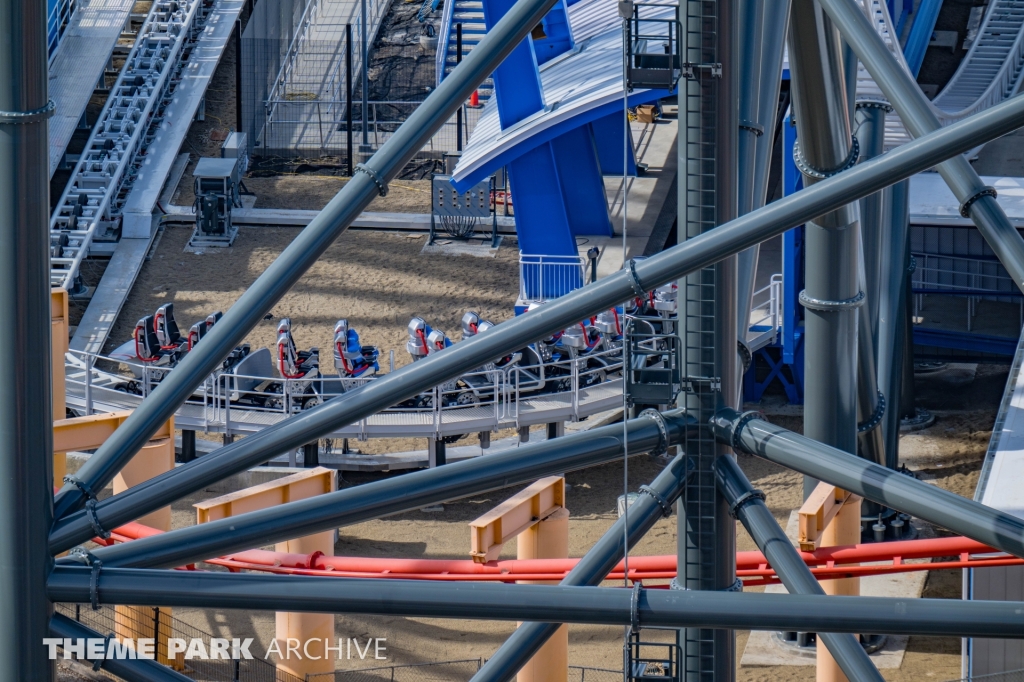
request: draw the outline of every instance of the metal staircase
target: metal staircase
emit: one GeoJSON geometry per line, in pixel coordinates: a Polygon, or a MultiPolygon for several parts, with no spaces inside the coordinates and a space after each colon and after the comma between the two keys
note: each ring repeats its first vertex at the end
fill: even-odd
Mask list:
{"type": "MultiPolygon", "coordinates": [[[[447,0],[444,4],[441,26],[438,31],[439,39],[435,62],[438,85],[457,65],[457,24],[462,24],[462,48],[464,57],[479,43],[486,31],[482,0],[447,0]]],[[[477,90],[481,103],[487,101],[493,92],[493,82],[489,77],[477,90]]]]}
{"type": "MultiPolygon", "coordinates": [[[[932,102],[933,111],[944,126],[1002,102],[1016,93],[1024,76],[1024,0],[992,0],[981,26],[976,40],[951,80],[932,102]]],[[[865,10],[894,55],[906,67],[884,0],[864,0],[865,10]]],[[[911,138],[896,113],[886,117],[886,150],[908,142],[911,138]]],[[[886,99],[877,85],[862,65],[858,73],[857,97],[861,99],[886,99]]]]}

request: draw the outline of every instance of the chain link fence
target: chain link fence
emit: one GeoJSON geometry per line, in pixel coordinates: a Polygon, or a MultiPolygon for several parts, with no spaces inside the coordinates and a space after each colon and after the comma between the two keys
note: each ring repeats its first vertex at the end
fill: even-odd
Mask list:
{"type": "MultiPolygon", "coordinates": [[[[481,658],[417,664],[387,666],[345,671],[337,671],[332,674],[310,675],[307,682],[468,682],[485,663],[485,659],[481,658]]],[[[585,667],[569,666],[568,682],[622,682],[623,676],[622,671],[585,667]]]]}
{"type": "MultiPolygon", "coordinates": [[[[340,100],[278,100],[267,103],[265,115],[261,122],[262,131],[256,139],[253,153],[256,158],[280,158],[331,159],[342,165],[348,158],[348,130],[346,101],[340,100]]],[[[387,141],[408,118],[420,103],[415,102],[370,101],[367,106],[366,142],[373,149],[377,149],[387,141]]],[[[423,147],[416,155],[415,159],[440,160],[444,152],[454,152],[463,148],[480,116],[481,109],[468,107],[463,108],[462,125],[459,125],[457,116],[453,116],[423,147]]],[[[361,102],[355,101],[352,108],[352,137],[355,154],[364,140],[361,102]]]]}
{"type": "Polygon", "coordinates": [[[950,682],[1024,682],[1024,670],[1017,670],[1006,672],[982,675],[963,678],[950,682]]]}
{"type": "Polygon", "coordinates": [[[280,670],[270,661],[255,656],[251,659],[225,660],[186,659],[181,653],[169,657],[168,639],[175,638],[190,641],[197,638],[208,645],[213,635],[175,618],[169,610],[157,607],[103,606],[95,611],[88,605],[57,603],[55,610],[106,637],[110,636],[118,640],[128,638],[135,640],[142,638],[156,639],[155,654],[158,661],[175,669],[200,682],[303,682],[300,678],[280,670]]]}

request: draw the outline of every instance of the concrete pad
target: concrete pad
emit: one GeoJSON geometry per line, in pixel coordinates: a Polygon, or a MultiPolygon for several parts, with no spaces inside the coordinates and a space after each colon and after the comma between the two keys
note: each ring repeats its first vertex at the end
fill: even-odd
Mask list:
{"type": "MultiPolygon", "coordinates": [[[[740,662],[740,666],[813,666],[817,663],[814,651],[801,651],[782,643],[775,632],[751,631],[740,662]]],[[[860,583],[862,596],[913,598],[921,598],[927,578],[927,570],[883,576],[862,577],[860,583]]],[[[909,637],[904,635],[888,635],[884,648],[870,655],[872,662],[880,669],[897,669],[901,667],[909,637]]],[[[788,536],[795,542],[798,530],[798,513],[795,509],[791,514],[786,530],[788,536]]],[[[773,585],[765,588],[766,593],[787,594],[787,590],[782,585],[773,585]]]]}
{"type": "Polygon", "coordinates": [[[482,238],[472,238],[467,240],[436,238],[434,244],[425,243],[421,251],[421,255],[468,256],[487,258],[495,258],[501,246],[501,239],[500,235],[498,247],[492,248],[490,236],[482,238]]]}
{"type": "Polygon", "coordinates": [[[609,210],[614,233],[621,236],[623,224],[623,209],[625,208],[627,237],[639,237],[650,238],[654,226],[669,193],[677,170],[676,135],[678,129],[674,119],[661,119],[654,124],[632,124],[633,136],[637,146],[637,160],[649,166],[642,176],[625,178],[628,197],[623,207],[623,176],[608,176],[604,178],[609,210]]]}

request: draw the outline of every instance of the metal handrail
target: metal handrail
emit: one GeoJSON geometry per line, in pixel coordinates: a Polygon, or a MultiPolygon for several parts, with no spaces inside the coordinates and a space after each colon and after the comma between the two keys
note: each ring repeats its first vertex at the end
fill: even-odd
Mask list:
{"type": "Polygon", "coordinates": [[[445,67],[448,49],[451,37],[451,23],[455,6],[458,0],[447,0],[444,4],[442,14],[441,23],[437,31],[438,39],[437,49],[435,55],[435,63],[436,85],[439,85],[445,76],[445,67]]]}

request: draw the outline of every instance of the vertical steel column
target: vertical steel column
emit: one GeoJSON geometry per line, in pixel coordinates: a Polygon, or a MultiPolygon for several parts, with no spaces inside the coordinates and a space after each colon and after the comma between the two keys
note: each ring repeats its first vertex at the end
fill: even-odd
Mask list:
{"type": "MultiPolygon", "coordinates": [[[[882,273],[880,260],[885,249],[881,242],[882,225],[886,222],[891,194],[888,187],[859,201],[862,241],[860,287],[865,293],[864,303],[858,310],[858,344],[857,379],[858,413],[858,449],[860,456],[885,466],[884,440],[881,425],[888,397],[880,393],[876,365],[878,342],[876,333],[879,295],[882,273]]],[[[883,102],[861,101],[856,103],[855,118],[857,125],[857,138],[861,146],[861,160],[868,160],[883,153],[886,115],[889,105],[883,102]]],[[[864,502],[862,512],[865,517],[877,517],[882,508],[874,502],[864,502]]]]}
{"type": "Polygon", "coordinates": [[[0,343],[0,353],[14,360],[8,366],[6,389],[0,405],[0,532],[4,545],[0,566],[0,679],[36,682],[53,680],[54,664],[47,657],[43,639],[48,636],[52,608],[46,593],[46,577],[53,563],[46,544],[53,513],[51,362],[31,360],[50,347],[49,230],[48,119],[54,110],[47,91],[46,3],[3,0],[0,4],[0,235],[0,343]]]}
{"type": "Polygon", "coordinates": [[[903,326],[907,320],[905,316],[907,275],[909,263],[909,222],[908,209],[909,181],[904,180],[891,187],[891,201],[884,225],[883,257],[880,268],[885,277],[880,294],[878,320],[878,382],[886,396],[887,406],[883,421],[886,459],[885,466],[894,469],[898,467],[898,447],[900,420],[901,386],[903,377],[903,354],[909,352],[912,361],[912,348],[905,348],[903,326]]]}
{"type": "MultiPolygon", "coordinates": [[[[765,205],[781,84],[784,50],[791,5],[790,0],[773,0],[768,13],[761,8],[758,23],[761,32],[755,38],[744,35],[739,47],[741,56],[740,73],[743,85],[740,89],[739,180],[738,216],[765,205]],[[745,98],[748,91],[757,91],[756,118],[748,119],[745,98]],[[748,62],[747,41],[756,40],[761,54],[756,66],[748,62]],[[749,157],[744,145],[753,141],[753,158],[749,157]],[[749,171],[750,194],[743,188],[749,171]],[[759,132],[756,139],[750,140],[750,132],[759,132]],[[754,120],[755,125],[748,128],[747,120],[754,120]]],[[[759,246],[755,246],[739,254],[737,268],[737,307],[739,340],[745,343],[756,280],[759,246]]],[[[745,0],[746,11],[752,16],[751,3],[763,4],[763,0],[745,0]]],[[[741,16],[741,26],[747,26],[746,20],[741,16]]]]}
{"type": "MultiPolygon", "coordinates": [[[[754,183],[757,145],[766,132],[764,117],[760,116],[761,90],[767,89],[761,79],[762,65],[762,41],[764,29],[764,0],[738,0],[739,22],[742,27],[742,35],[737,47],[739,70],[744,79],[744,87],[739,89],[739,130],[737,144],[738,215],[744,215],[757,207],[754,183]]],[[[739,343],[746,345],[752,296],[755,283],[759,248],[759,244],[737,254],[737,330],[739,343]]]]}
{"type": "MultiPolygon", "coordinates": [[[[684,58],[690,73],[680,83],[679,141],[680,195],[679,243],[699,236],[737,216],[737,170],[738,106],[735,49],[736,0],[686,0],[683,19],[684,58]]],[[[689,388],[678,401],[703,424],[711,417],[717,404],[736,404],[739,391],[736,297],[737,291],[736,257],[731,257],[681,280],[680,331],[683,342],[689,388]]],[[[727,504],[716,488],[713,467],[715,459],[728,453],[703,431],[689,437],[683,448],[696,464],[678,506],[678,573],[673,587],[698,591],[735,589],[735,535],[727,504]]],[[[711,678],[719,682],[732,681],[735,672],[734,635],[733,631],[690,628],[679,632],[686,681],[693,682],[711,678]]]]}
{"type": "MultiPolygon", "coordinates": [[[[865,297],[858,284],[860,240],[857,207],[849,205],[806,223],[806,286],[799,299],[805,310],[805,392],[804,431],[810,438],[851,453],[857,452],[857,394],[856,378],[857,310],[865,297]]],[[[794,154],[807,186],[851,167],[858,157],[857,144],[851,133],[842,46],[839,34],[816,0],[793,0],[789,39],[793,94],[793,103],[799,138],[794,154]]],[[[805,477],[804,497],[812,491],[817,482],[805,477]]]]}

